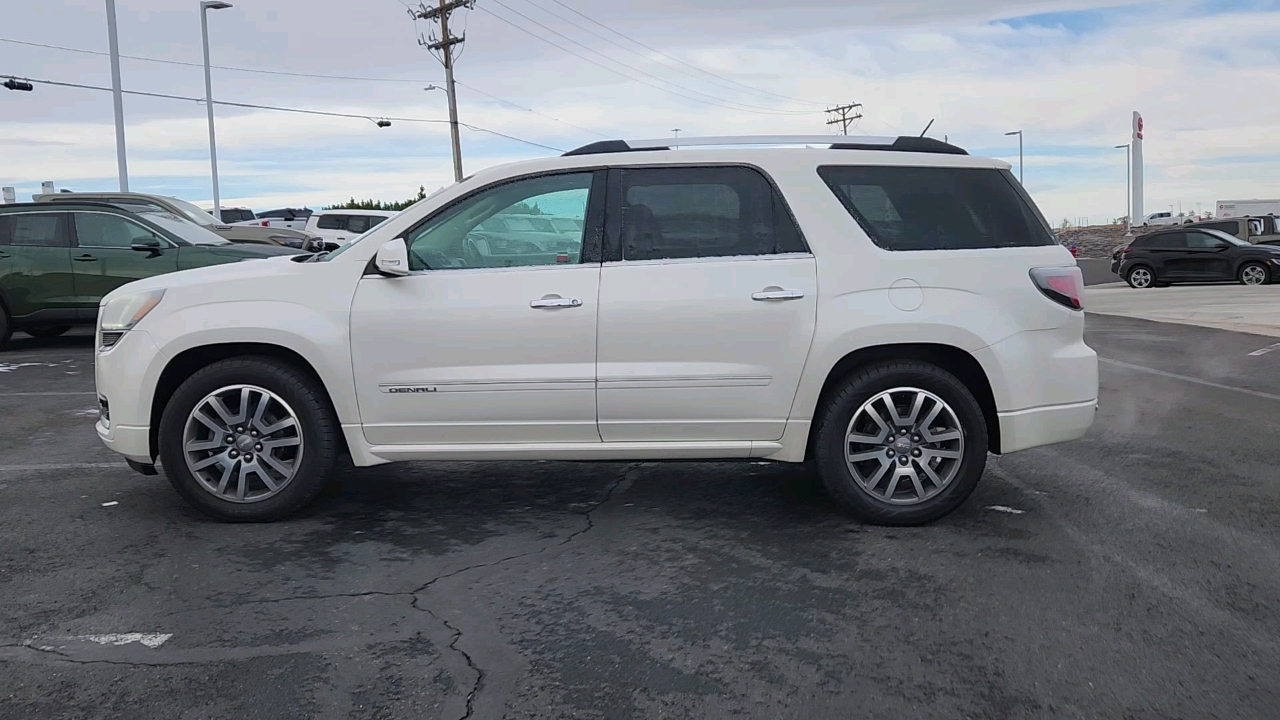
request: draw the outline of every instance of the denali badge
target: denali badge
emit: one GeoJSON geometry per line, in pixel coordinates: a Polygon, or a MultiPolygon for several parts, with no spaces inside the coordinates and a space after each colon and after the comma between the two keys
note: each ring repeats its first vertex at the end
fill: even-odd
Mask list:
{"type": "Polygon", "coordinates": [[[435,393],[437,388],[429,386],[385,386],[381,388],[384,393],[435,393]]]}

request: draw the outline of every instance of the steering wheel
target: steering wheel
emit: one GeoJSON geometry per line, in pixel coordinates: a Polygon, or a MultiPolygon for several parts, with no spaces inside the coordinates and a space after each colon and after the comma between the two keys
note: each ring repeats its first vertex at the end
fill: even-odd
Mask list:
{"type": "Polygon", "coordinates": [[[465,266],[472,267],[484,267],[484,257],[473,239],[468,237],[463,239],[463,253],[465,266]]]}

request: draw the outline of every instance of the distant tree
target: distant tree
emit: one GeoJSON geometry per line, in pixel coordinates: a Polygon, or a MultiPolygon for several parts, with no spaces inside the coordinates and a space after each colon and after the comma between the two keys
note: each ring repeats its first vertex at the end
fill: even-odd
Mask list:
{"type": "Polygon", "coordinates": [[[532,204],[522,201],[511,206],[503,212],[510,214],[541,215],[548,214],[540,209],[536,203],[532,204]]]}
{"type": "Polygon", "coordinates": [[[401,211],[415,203],[426,198],[425,187],[421,185],[416,197],[407,200],[392,202],[377,201],[370,199],[357,201],[353,196],[348,202],[325,207],[326,210],[356,209],[367,210],[401,211]]]}

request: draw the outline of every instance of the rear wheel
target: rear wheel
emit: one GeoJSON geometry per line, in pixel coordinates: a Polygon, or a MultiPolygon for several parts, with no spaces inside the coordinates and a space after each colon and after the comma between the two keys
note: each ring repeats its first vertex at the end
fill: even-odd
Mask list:
{"type": "Polygon", "coordinates": [[[219,520],[235,522],[268,522],[289,516],[312,502],[322,490],[339,448],[338,425],[321,389],[313,380],[289,365],[267,357],[231,358],[200,369],[178,388],[167,404],[159,427],[159,450],[165,473],[178,493],[202,512],[219,520]]]}
{"type": "Polygon", "coordinates": [[[1239,272],[1239,281],[1245,285],[1264,285],[1268,283],[1270,279],[1268,270],[1266,266],[1260,263],[1255,262],[1251,262],[1244,265],[1239,272]]]}
{"type": "Polygon", "coordinates": [[[7,309],[2,302],[0,304],[0,350],[3,350],[11,336],[13,330],[11,321],[7,309]]]}
{"type": "Polygon", "coordinates": [[[871,523],[887,525],[917,525],[932,522],[949,514],[972,493],[985,467],[988,439],[986,423],[978,402],[961,381],[941,368],[921,361],[892,361],[862,368],[843,380],[822,408],[814,438],[816,465],[824,487],[830,496],[853,516],[871,523]]]}
{"type": "Polygon", "coordinates": [[[1131,287],[1138,289],[1144,289],[1152,287],[1155,283],[1155,276],[1152,270],[1148,267],[1139,265],[1132,268],[1126,276],[1126,280],[1131,287]]]}
{"type": "Polygon", "coordinates": [[[44,326],[25,328],[24,331],[33,338],[44,339],[56,337],[64,334],[70,330],[70,326],[62,325],[64,326],[44,326]]]}

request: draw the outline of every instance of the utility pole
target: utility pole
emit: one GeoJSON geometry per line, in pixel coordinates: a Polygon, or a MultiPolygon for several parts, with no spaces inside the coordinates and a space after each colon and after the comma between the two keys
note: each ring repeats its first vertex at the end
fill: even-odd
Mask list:
{"type": "Polygon", "coordinates": [[[862,118],[861,108],[863,107],[861,103],[853,103],[845,105],[835,106],[827,109],[826,113],[834,117],[825,123],[831,125],[841,125],[841,135],[848,135],[849,125],[855,121],[862,118]]]}
{"type": "Polygon", "coordinates": [[[465,42],[465,37],[455,37],[449,34],[448,23],[450,13],[461,8],[473,8],[475,0],[438,0],[438,6],[429,8],[424,3],[419,3],[419,10],[410,10],[410,15],[417,19],[439,22],[440,30],[439,39],[419,38],[419,44],[431,50],[441,50],[441,61],[445,69],[455,181],[461,183],[463,176],[455,84],[453,70],[453,47],[465,42]]]}
{"type": "Polygon", "coordinates": [[[106,0],[106,7],[113,100],[119,187],[120,192],[129,192],[126,156],[125,134],[122,97],[120,63],[115,6],[115,0],[106,0]]]}

